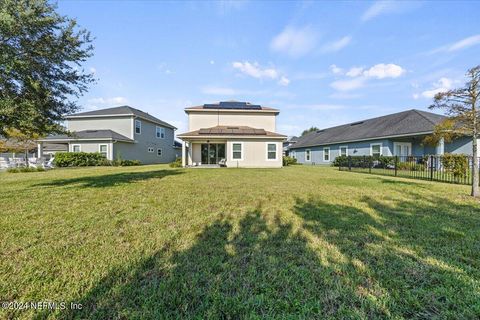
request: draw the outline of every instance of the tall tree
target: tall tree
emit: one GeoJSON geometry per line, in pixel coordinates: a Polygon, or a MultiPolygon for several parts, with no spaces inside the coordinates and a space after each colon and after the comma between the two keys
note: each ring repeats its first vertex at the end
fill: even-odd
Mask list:
{"type": "Polygon", "coordinates": [[[303,136],[311,132],[314,132],[320,130],[316,127],[313,126],[311,127],[310,128],[303,131],[301,135],[302,136],[303,136]]]}
{"type": "Polygon", "coordinates": [[[433,137],[443,137],[447,142],[458,136],[467,136],[472,138],[472,151],[474,164],[472,168],[472,188],[471,195],[475,197],[479,197],[479,174],[478,151],[477,141],[480,127],[480,112],[479,108],[480,80],[480,65],[467,71],[466,75],[468,80],[464,87],[438,93],[434,96],[434,104],[430,105],[430,109],[442,109],[446,112],[448,119],[439,125],[438,124],[433,137]]]}
{"type": "Polygon", "coordinates": [[[63,131],[58,122],[63,119],[64,115],[76,111],[79,107],[74,100],[86,91],[89,83],[93,81],[93,75],[86,72],[81,68],[81,64],[92,55],[93,49],[90,33],[84,29],[78,29],[76,20],[61,15],[56,12],[56,6],[45,0],[0,0],[0,136],[7,137],[10,130],[18,130],[27,135],[37,134],[42,135],[49,133],[63,131]]]}
{"type": "Polygon", "coordinates": [[[7,129],[7,133],[9,137],[8,139],[4,138],[0,138],[0,151],[21,152],[25,152],[25,158],[27,166],[29,166],[28,158],[28,154],[30,150],[37,148],[36,140],[40,138],[38,134],[27,134],[23,133],[18,130],[14,129],[7,129]]]}

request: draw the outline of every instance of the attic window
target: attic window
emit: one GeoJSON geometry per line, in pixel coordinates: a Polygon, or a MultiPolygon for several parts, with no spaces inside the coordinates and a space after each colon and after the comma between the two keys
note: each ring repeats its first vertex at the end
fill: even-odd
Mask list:
{"type": "Polygon", "coordinates": [[[361,121],[360,122],[356,122],[349,125],[351,126],[355,126],[356,125],[362,124],[365,122],[361,121]]]}

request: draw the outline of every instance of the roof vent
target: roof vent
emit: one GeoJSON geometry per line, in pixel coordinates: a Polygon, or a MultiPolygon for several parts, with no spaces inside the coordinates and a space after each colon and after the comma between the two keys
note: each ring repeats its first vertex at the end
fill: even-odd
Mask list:
{"type": "Polygon", "coordinates": [[[227,127],[227,129],[239,129],[239,127],[227,127]]]}
{"type": "Polygon", "coordinates": [[[360,122],[356,122],[349,125],[352,126],[359,125],[365,123],[362,121],[358,121],[360,122]]]}
{"type": "Polygon", "coordinates": [[[91,133],[98,132],[98,130],[86,130],[86,132],[91,133]]]}
{"type": "Polygon", "coordinates": [[[323,130],[317,130],[316,133],[320,133],[325,132],[325,129],[321,129],[323,130]]]}

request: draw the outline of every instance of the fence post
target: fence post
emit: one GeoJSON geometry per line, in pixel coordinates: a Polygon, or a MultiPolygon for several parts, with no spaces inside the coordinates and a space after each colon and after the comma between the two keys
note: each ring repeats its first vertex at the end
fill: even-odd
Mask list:
{"type": "Polygon", "coordinates": [[[430,180],[433,180],[433,176],[434,162],[434,157],[432,154],[430,157],[430,180]]]}
{"type": "Polygon", "coordinates": [[[350,172],[351,170],[351,156],[348,156],[348,168],[350,172]]]}
{"type": "Polygon", "coordinates": [[[398,164],[398,155],[395,156],[394,164],[394,168],[395,176],[397,176],[398,164]]]}
{"type": "Polygon", "coordinates": [[[373,158],[371,157],[367,158],[370,160],[368,162],[369,166],[369,173],[371,173],[371,171],[373,164],[373,158]]]}

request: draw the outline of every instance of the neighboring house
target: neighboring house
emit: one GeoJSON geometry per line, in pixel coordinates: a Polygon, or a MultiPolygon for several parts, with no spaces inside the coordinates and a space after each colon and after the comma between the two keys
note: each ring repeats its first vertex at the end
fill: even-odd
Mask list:
{"type": "Polygon", "coordinates": [[[54,153],[58,151],[81,152],[99,152],[105,155],[107,159],[140,160],[142,164],[161,163],[168,163],[175,160],[174,135],[175,127],[145,112],[128,106],[110,108],[73,114],[66,117],[69,134],[49,136],[39,140],[39,157],[43,157],[43,153],[54,153]]]}
{"type": "Polygon", "coordinates": [[[287,136],[276,133],[276,120],[279,110],[245,102],[228,101],[186,108],[185,111],[188,117],[189,132],[178,135],[183,141],[182,155],[186,153],[186,157],[182,157],[184,166],[215,165],[224,164],[228,167],[282,167],[282,145],[287,136]]]}
{"type": "Polygon", "coordinates": [[[467,137],[457,139],[448,144],[441,141],[437,146],[424,145],[423,141],[426,136],[432,134],[435,126],[445,119],[445,116],[418,110],[406,111],[329,128],[316,131],[299,138],[298,142],[290,147],[290,153],[299,163],[308,164],[330,164],[339,155],[352,156],[378,156],[382,155],[389,156],[418,156],[448,153],[472,154],[472,139],[467,137]]]}
{"type": "Polygon", "coordinates": [[[298,141],[298,137],[294,136],[289,136],[286,141],[283,142],[283,154],[284,156],[288,156],[290,155],[289,153],[290,147],[298,141]]]}

